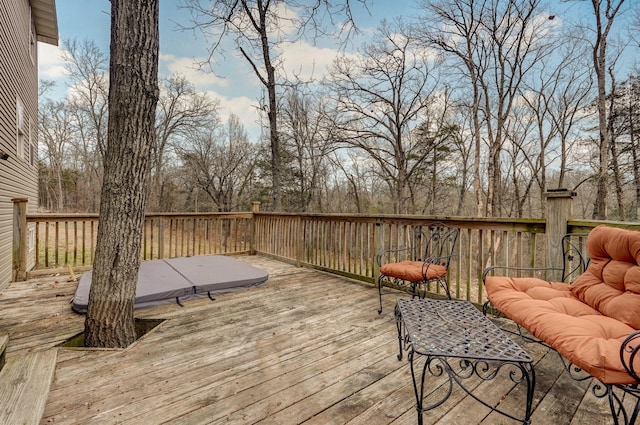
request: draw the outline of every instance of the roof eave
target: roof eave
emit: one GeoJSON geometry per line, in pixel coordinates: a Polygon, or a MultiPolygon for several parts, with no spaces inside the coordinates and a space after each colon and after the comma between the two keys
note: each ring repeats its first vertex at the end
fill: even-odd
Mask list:
{"type": "Polygon", "coordinates": [[[37,39],[38,41],[58,46],[58,40],[59,36],[55,0],[29,0],[31,6],[35,27],[37,39]]]}

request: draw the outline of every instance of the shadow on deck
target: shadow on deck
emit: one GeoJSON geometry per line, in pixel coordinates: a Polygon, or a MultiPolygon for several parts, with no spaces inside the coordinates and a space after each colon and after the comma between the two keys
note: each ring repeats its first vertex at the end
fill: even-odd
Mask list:
{"type": "MultiPolygon", "coordinates": [[[[58,349],[55,373],[44,409],[41,424],[178,424],[256,424],[416,424],[415,401],[409,367],[405,361],[397,361],[397,332],[392,308],[398,295],[385,295],[383,315],[377,315],[377,292],[374,287],[329,274],[292,266],[260,256],[237,257],[271,273],[267,286],[219,296],[216,301],[202,300],[187,302],[183,308],[172,304],[136,312],[137,317],[169,319],[126,350],[102,350],[58,349]]],[[[76,286],[64,276],[15,283],[0,295],[0,333],[9,333],[7,359],[50,348],[83,330],[83,317],[71,312],[70,301],[76,286]]],[[[613,424],[605,400],[593,397],[590,382],[575,382],[564,372],[558,355],[539,346],[517,340],[536,360],[533,424],[613,424]]],[[[490,412],[461,391],[456,391],[443,406],[424,414],[425,424],[510,424],[515,422],[490,412]]],[[[474,391],[487,396],[506,410],[521,411],[526,391],[505,378],[489,382],[475,382],[474,391]]]]}

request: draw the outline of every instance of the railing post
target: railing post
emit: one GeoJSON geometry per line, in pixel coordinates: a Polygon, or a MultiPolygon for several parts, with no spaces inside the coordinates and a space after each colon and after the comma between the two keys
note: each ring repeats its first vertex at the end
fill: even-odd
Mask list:
{"type": "Polygon", "coordinates": [[[252,201],[252,214],[250,228],[250,238],[249,245],[250,255],[256,255],[257,251],[256,248],[256,219],[255,215],[259,212],[261,203],[257,201],[252,201]]]}
{"type": "Polygon", "coordinates": [[[165,245],[165,236],[164,232],[165,226],[165,221],[166,221],[165,217],[161,217],[158,221],[158,259],[162,259],[165,257],[165,253],[164,249],[165,245]]]}
{"type": "Polygon", "coordinates": [[[383,249],[384,245],[384,236],[383,231],[384,227],[380,218],[376,218],[373,228],[373,245],[374,249],[372,263],[372,276],[375,284],[377,284],[377,280],[380,274],[378,265],[376,261],[376,258],[379,252],[383,249]]]}
{"type": "MultiPolygon", "coordinates": [[[[546,227],[547,251],[547,267],[553,267],[562,269],[564,265],[564,260],[562,252],[562,238],[567,232],[567,223],[572,214],[572,203],[576,193],[567,189],[556,189],[554,190],[548,190],[544,193],[546,200],[546,218],[547,222],[546,227]]],[[[561,279],[561,273],[557,272],[547,278],[556,281],[561,279]]]]}
{"type": "Polygon", "coordinates": [[[26,265],[27,267],[27,236],[28,232],[27,217],[27,207],[28,199],[24,198],[12,198],[14,212],[13,229],[13,271],[14,269],[13,281],[21,281],[26,280],[27,274],[26,265]]]}
{"type": "Polygon", "coordinates": [[[295,231],[297,235],[296,246],[296,266],[301,268],[304,258],[305,246],[305,242],[304,222],[300,214],[297,214],[295,222],[295,231]]]}

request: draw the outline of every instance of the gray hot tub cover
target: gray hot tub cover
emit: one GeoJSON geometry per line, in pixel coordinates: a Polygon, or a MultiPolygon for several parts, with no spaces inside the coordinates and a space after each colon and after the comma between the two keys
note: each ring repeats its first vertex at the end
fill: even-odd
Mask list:
{"type": "MultiPolygon", "coordinates": [[[[147,261],[140,263],[135,301],[135,309],[200,298],[259,286],[266,283],[269,276],[267,272],[243,262],[227,256],[195,256],[147,261]]],[[[92,275],[92,271],[82,273],[72,304],[72,308],[76,313],[86,314],[92,275]]]]}

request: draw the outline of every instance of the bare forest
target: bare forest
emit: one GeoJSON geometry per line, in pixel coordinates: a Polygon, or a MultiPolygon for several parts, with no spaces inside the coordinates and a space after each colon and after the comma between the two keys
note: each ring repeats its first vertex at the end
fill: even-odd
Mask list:
{"type": "MultiPolygon", "coordinates": [[[[220,103],[179,74],[160,76],[153,143],[150,147],[147,206],[148,212],[248,211],[252,201],[259,201],[264,211],[500,217],[544,217],[544,191],[558,189],[575,190],[574,217],[636,222],[640,217],[640,150],[637,132],[640,127],[640,69],[622,60],[636,55],[640,44],[640,16],[638,3],[624,0],[575,0],[585,17],[573,23],[550,14],[541,0],[424,0],[418,3],[416,16],[383,20],[355,53],[342,49],[325,75],[310,81],[282,71],[280,38],[270,38],[266,28],[285,24],[275,5],[288,2],[218,1],[218,9],[207,8],[208,1],[186,1],[194,19],[183,26],[217,31],[208,53],[213,60],[222,39],[230,36],[262,85],[263,135],[252,137],[245,128],[247,117],[222,114],[220,103]]],[[[72,82],[65,99],[55,100],[48,96],[52,81],[41,81],[39,129],[40,207],[49,212],[98,212],[104,172],[108,121],[109,55],[90,40],[63,40],[66,72],[72,82]]],[[[329,36],[313,14],[307,15],[303,6],[290,2],[298,14],[298,33],[329,36]]],[[[325,17],[337,12],[352,25],[341,36],[347,40],[351,31],[364,31],[352,17],[346,1],[344,9],[327,8],[325,17]]]]}

